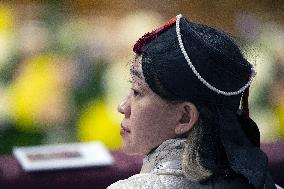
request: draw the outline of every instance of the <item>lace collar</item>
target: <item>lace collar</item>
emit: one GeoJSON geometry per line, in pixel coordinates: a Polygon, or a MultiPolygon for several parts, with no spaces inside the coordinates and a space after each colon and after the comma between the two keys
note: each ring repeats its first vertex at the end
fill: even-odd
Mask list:
{"type": "Polygon", "coordinates": [[[147,173],[154,172],[159,173],[163,172],[165,174],[169,173],[170,174],[174,172],[177,174],[182,174],[181,167],[181,161],[184,145],[186,139],[182,139],[178,138],[176,139],[170,139],[165,141],[157,148],[153,151],[146,155],[144,159],[143,160],[143,165],[140,173],[147,173]]]}

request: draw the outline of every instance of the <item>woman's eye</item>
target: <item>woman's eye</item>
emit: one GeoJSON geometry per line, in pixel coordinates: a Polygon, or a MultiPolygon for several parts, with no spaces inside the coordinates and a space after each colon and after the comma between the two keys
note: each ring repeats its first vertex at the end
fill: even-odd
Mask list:
{"type": "Polygon", "coordinates": [[[139,96],[140,95],[139,91],[138,91],[134,89],[132,89],[134,97],[135,96],[139,96]]]}
{"type": "Polygon", "coordinates": [[[133,92],[134,96],[138,96],[139,94],[139,92],[135,90],[133,92]]]}

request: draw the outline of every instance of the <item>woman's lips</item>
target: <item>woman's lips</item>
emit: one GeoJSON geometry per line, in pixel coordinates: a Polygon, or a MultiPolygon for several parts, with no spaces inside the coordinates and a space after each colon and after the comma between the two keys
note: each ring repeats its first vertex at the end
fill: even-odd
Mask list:
{"type": "Polygon", "coordinates": [[[128,133],[130,133],[130,131],[127,127],[122,124],[121,123],[121,128],[120,133],[122,136],[128,133]]]}

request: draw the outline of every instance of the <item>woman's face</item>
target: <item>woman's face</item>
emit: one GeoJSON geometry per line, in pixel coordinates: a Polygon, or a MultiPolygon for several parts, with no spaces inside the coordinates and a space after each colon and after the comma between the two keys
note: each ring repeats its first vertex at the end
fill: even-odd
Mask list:
{"type": "Polygon", "coordinates": [[[137,58],[133,64],[131,69],[132,79],[132,87],[129,93],[118,106],[118,111],[123,114],[124,114],[124,118],[121,124],[121,134],[123,138],[122,145],[122,149],[125,153],[132,154],[137,154],[144,155],[151,151],[154,148],[159,145],[164,141],[168,139],[176,137],[175,130],[175,125],[177,124],[178,120],[177,110],[174,104],[171,104],[164,100],[156,94],[150,89],[146,83],[142,73],[141,63],[141,58],[137,58]]]}

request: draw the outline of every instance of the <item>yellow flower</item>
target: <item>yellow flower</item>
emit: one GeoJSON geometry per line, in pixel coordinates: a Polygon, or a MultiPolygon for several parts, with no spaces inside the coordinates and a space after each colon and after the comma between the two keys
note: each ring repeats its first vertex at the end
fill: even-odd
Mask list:
{"type": "Polygon", "coordinates": [[[14,25],[13,14],[12,9],[8,6],[6,6],[2,4],[0,4],[0,32],[8,32],[12,30],[14,25]]]}
{"type": "Polygon", "coordinates": [[[80,141],[88,141],[99,140],[105,144],[109,149],[116,149],[120,148],[121,143],[122,139],[120,135],[120,128],[119,124],[115,122],[107,109],[107,107],[105,103],[101,101],[95,101],[88,104],[88,105],[84,110],[79,119],[78,124],[78,136],[80,141]]]}
{"type": "Polygon", "coordinates": [[[17,77],[8,90],[10,107],[10,113],[12,118],[18,123],[19,129],[29,130],[30,129],[34,129],[35,122],[38,121],[38,115],[43,107],[47,105],[50,98],[55,99],[59,94],[58,90],[56,90],[58,81],[58,75],[55,61],[56,59],[55,57],[48,55],[39,55],[39,56],[29,59],[25,62],[23,62],[23,66],[19,69],[19,73],[17,77]]]}

